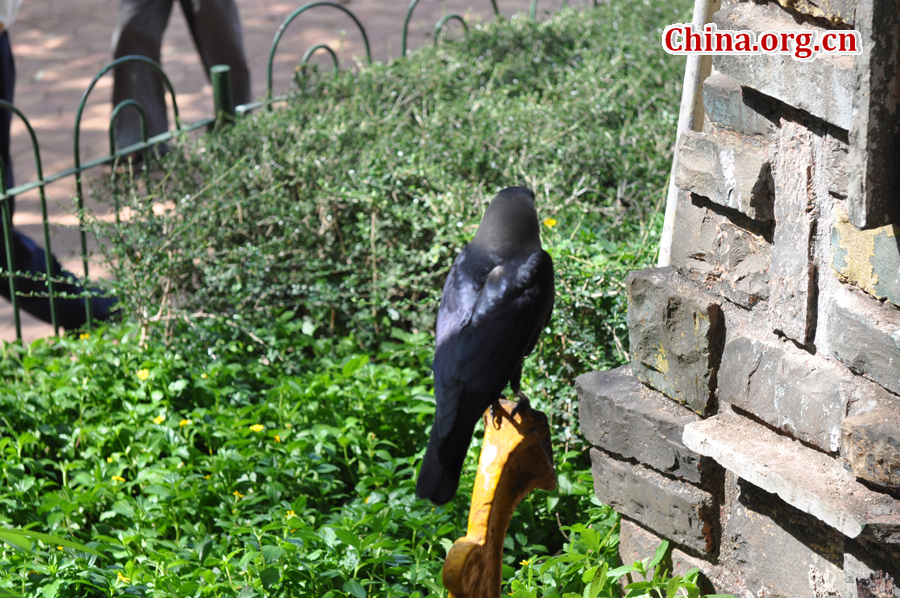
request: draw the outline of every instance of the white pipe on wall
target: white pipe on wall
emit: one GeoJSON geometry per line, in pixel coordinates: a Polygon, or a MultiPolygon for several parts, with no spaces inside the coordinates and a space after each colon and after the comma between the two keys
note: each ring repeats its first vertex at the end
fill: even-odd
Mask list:
{"type": "MultiPolygon", "coordinates": [[[[689,128],[696,131],[701,131],[703,127],[704,111],[702,100],[702,84],[711,71],[712,60],[710,56],[688,55],[687,60],[676,135],[676,143],[682,132],[689,128]]],[[[679,156],[673,150],[673,159],[666,201],[666,208],[657,267],[666,267],[670,263],[672,239],[678,196],[678,190],[675,184],[675,174],[679,156]]],[[[721,5],[721,0],[695,0],[692,19],[693,26],[695,31],[701,30],[711,19],[713,14],[721,5]]]]}

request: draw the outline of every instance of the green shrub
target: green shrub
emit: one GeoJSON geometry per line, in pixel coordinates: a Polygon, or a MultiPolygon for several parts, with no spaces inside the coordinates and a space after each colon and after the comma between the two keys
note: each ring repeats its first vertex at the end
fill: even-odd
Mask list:
{"type": "Polygon", "coordinates": [[[286,309],[296,312],[319,337],[352,332],[363,350],[371,351],[393,326],[412,331],[432,330],[443,279],[458,251],[475,232],[485,203],[502,187],[521,183],[536,189],[547,249],[554,257],[558,290],[554,320],[528,367],[537,399],[550,400],[561,424],[575,441],[570,385],[577,373],[621,364],[626,358],[624,276],[654,260],[676,115],[676,100],[682,62],[663,53],[659,43],[662,26],[684,18],[687,2],[647,1],[637,11],[632,3],[612,2],[582,13],[566,9],[543,23],[521,17],[472,28],[466,40],[421,49],[406,59],[361,67],[357,73],[302,74],[299,93],[285,105],[255,114],[214,135],[185,140],[166,161],[167,175],[147,190],[120,177],[118,186],[108,189],[127,210],[131,225],[116,227],[96,222],[126,305],[140,320],[163,319],[170,339],[176,326],[214,314],[237,315],[245,322],[263,322],[286,309]]]}
{"type": "MultiPolygon", "coordinates": [[[[248,586],[254,593],[294,596],[357,596],[362,591],[383,596],[441,595],[439,577],[445,554],[453,540],[464,535],[479,443],[473,445],[458,500],[440,509],[414,497],[415,470],[425,446],[427,423],[434,416],[427,362],[430,352],[430,336],[396,330],[379,355],[358,354],[353,340],[313,339],[290,314],[270,325],[268,345],[280,350],[284,360],[269,364],[258,343],[244,345],[239,332],[217,320],[204,323],[222,342],[203,351],[152,343],[141,349],[137,326],[95,331],[88,338],[38,341],[26,349],[7,344],[0,358],[0,523],[3,527],[30,528],[79,541],[107,556],[101,559],[72,548],[37,542],[30,553],[0,543],[0,586],[28,595],[61,596],[116,595],[121,591],[152,596],[247,596],[248,586]]],[[[565,539],[556,526],[577,524],[588,506],[589,485],[557,449],[560,490],[531,494],[516,511],[506,545],[508,575],[517,561],[559,551],[565,539]]],[[[604,506],[609,528],[612,511],[604,506]]]]}

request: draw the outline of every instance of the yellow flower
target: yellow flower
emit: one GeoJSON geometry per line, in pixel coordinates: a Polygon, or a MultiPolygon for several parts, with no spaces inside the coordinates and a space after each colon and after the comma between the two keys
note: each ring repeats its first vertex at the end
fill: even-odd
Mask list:
{"type": "Polygon", "coordinates": [[[521,567],[522,566],[528,566],[530,563],[530,559],[527,559],[520,562],[521,567]]]}
{"type": "Polygon", "coordinates": [[[208,376],[205,372],[201,374],[201,378],[203,379],[207,379],[208,377],[208,376]]]}
{"type": "Polygon", "coordinates": [[[204,479],[208,480],[211,479],[211,474],[208,474],[204,476],[204,479]]]}
{"type": "Polygon", "coordinates": [[[165,414],[161,414],[152,420],[156,424],[160,424],[164,422],[165,420],[165,414]]]}
{"type": "Polygon", "coordinates": [[[125,582],[129,582],[130,580],[131,579],[123,575],[121,571],[117,571],[117,577],[118,581],[125,582]]]}
{"type": "Polygon", "coordinates": [[[81,340],[88,340],[90,337],[90,333],[86,332],[81,334],[80,333],[79,338],[81,340]]]}
{"type": "Polygon", "coordinates": [[[274,437],[274,439],[276,443],[280,443],[282,440],[280,436],[276,434],[274,437]]]}
{"type": "Polygon", "coordinates": [[[552,218],[546,218],[543,222],[544,225],[551,228],[557,224],[557,220],[556,220],[552,218]]]}
{"type": "Polygon", "coordinates": [[[108,463],[112,463],[113,462],[113,458],[111,457],[107,457],[106,459],[108,463]]]}
{"type": "Polygon", "coordinates": [[[368,495],[365,499],[364,504],[368,504],[370,496],[369,498],[368,495]]]}
{"type": "Polygon", "coordinates": [[[237,490],[236,489],[233,493],[233,495],[239,499],[244,497],[245,495],[240,492],[237,490]]]}
{"type": "Polygon", "coordinates": [[[296,515],[294,511],[292,510],[288,510],[286,514],[286,519],[290,519],[296,517],[296,515]]]}
{"type": "Polygon", "coordinates": [[[265,428],[266,427],[260,424],[256,424],[251,426],[250,425],[250,429],[255,432],[260,432],[264,430],[265,428]]]}
{"type": "Polygon", "coordinates": [[[127,481],[122,477],[117,475],[113,475],[111,479],[118,482],[123,482],[127,481]]]}
{"type": "Polygon", "coordinates": [[[184,419],[180,421],[179,426],[181,427],[189,425],[193,422],[192,421],[191,419],[184,419]]]}
{"type": "Polygon", "coordinates": [[[61,551],[64,550],[64,547],[59,545],[58,544],[57,549],[61,551]]]}
{"type": "Polygon", "coordinates": [[[138,378],[142,381],[145,381],[149,376],[149,370],[147,369],[139,369],[136,374],[138,378]]]}

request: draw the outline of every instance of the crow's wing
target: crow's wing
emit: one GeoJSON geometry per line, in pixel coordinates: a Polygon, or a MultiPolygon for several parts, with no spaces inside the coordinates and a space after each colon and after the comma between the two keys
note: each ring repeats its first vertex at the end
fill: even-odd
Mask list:
{"type": "Polygon", "coordinates": [[[498,398],[522,359],[533,349],[542,328],[547,324],[553,303],[553,271],[550,256],[541,250],[490,266],[464,250],[452,268],[445,287],[437,323],[437,343],[434,365],[436,400],[436,427],[440,438],[449,434],[458,415],[475,421],[492,401],[498,398]],[[473,403],[461,405],[460,400],[473,403]]]}

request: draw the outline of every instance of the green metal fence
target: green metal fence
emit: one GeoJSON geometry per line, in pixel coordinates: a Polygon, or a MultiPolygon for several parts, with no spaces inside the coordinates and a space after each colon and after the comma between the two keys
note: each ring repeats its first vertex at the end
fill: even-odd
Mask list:
{"type": "MultiPolygon", "coordinates": [[[[56,300],[63,296],[54,289],[63,280],[45,274],[51,271],[52,248],[47,215],[45,185],[74,175],[83,273],[82,283],[87,287],[89,279],[89,266],[82,175],[85,171],[107,164],[113,164],[111,177],[116,177],[116,167],[120,161],[136,152],[143,152],[146,161],[150,149],[178,134],[229,122],[261,107],[271,108],[274,103],[288,99],[290,94],[273,96],[273,71],[275,55],[284,32],[290,24],[308,10],[320,7],[328,7],[345,12],[358,28],[364,43],[367,62],[372,63],[370,44],[364,26],[351,10],[340,4],[327,0],[318,0],[300,6],[289,15],[278,28],[273,39],[267,65],[267,91],[263,100],[235,107],[231,96],[230,69],[226,66],[216,66],[211,69],[210,78],[213,89],[214,115],[190,124],[181,124],[175,90],[161,66],[151,59],[141,56],[126,56],[110,62],[97,73],[83,93],[76,114],[73,136],[73,166],[69,168],[44,177],[37,135],[27,117],[13,104],[0,100],[0,109],[8,110],[23,121],[31,140],[36,164],[36,180],[8,189],[5,174],[5,166],[0,159],[0,218],[4,235],[7,263],[0,265],[0,276],[8,280],[17,339],[22,340],[19,299],[23,295],[16,291],[16,278],[46,279],[52,326],[58,336],[59,330],[56,300]],[[88,98],[101,78],[117,66],[127,62],[144,62],[159,73],[171,98],[174,118],[174,129],[148,139],[144,107],[137,100],[126,100],[113,107],[109,127],[110,153],[82,163],[80,147],[81,121],[88,98]],[[37,275],[15,271],[12,241],[12,224],[10,214],[10,197],[38,188],[42,214],[46,273],[37,275]],[[124,109],[135,109],[139,116],[142,141],[116,150],[113,131],[116,119],[124,109]]],[[[415,9],[420,0],[411,0],[406,11],[401,38],[401,58],[407,54],[408,29],[415,9]]],[[[442,16],[434,26],[434,44],[438,43],[442,31],[449,21],[459,22],[467,33],[467,25],[461,15],[453,13],[442,16]]],[[[300,64],[306,64],[316,52],[324,51],[331,57],[334,68],[338,68],[337,52],[326,44],[317,44],[306,50],[300,64]]],[[[93,316],[90,292],[83,293],[88,328],[92,326],[93,316]]],[[[537,0],[531,0],[530,17],[536,18],[537,0]]],[[[490,0],[495,17],[500,15],[496,0],[490,0]]],[[[118,206],[114,206],[117,224],[119,216],[118,206]]]]}

